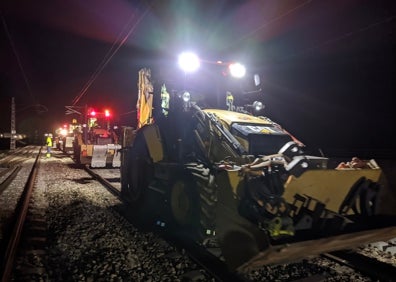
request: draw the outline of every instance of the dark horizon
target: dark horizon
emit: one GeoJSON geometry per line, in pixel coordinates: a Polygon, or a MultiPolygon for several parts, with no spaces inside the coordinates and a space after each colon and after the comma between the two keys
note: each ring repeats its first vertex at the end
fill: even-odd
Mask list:
{"type": "Polygon", "coordinates": [[[1,6],[2,24],[1,32],[0,107],[1,115],[0,132],[6,132],[10,127],[10,115],[11,97],[15,97],[17,130],[48,131],[72,118],[66,111],[65,106],[72,105],[74,99],[86,90],[76,106],[112,107],[123,125],[134,125],[138,70],[151,64],[171,60],[186,47],[193,48],[204,58],[237,58],[258,69],[262,78],[262,99],[266,107],[264,113],[309,146],[355,153],[386,152],[394,157],[396,150],[396,113],[393,108],[396,71],[396,1],[297,1],[293,2],[265,1],[148,1],[112,1],[111,4],[73,0],[66,4],[61,1],[44,1],[34,4],[27,1],[5,1],[1,6]],[[103,66],[92,81],[98,66],[103,66]],[[105,55],[116,50],[111,57],[105,55]]]}

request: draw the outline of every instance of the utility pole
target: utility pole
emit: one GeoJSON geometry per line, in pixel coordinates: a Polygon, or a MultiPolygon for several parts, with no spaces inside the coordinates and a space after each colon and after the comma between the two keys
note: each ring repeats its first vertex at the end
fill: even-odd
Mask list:
{"type": "Polygon", "coordinates": [[[11,110],[11,127],[10,146],[10,150],[15,150],[16,148],[16,143],[15,136],[16,132],[15,123],[15,104],[14,97],[12,97],[11,110]]]}

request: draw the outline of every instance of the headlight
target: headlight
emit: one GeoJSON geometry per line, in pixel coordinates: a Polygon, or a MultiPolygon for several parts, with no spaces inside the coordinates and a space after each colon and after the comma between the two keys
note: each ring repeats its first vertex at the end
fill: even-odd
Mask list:
{"type": "Polygon", "coordinates": [[[66,129],[62,129],[60,133],[61,133],[61,135],[65,136],[69,133],[68,132],[66,129]]]}
{"type": "Polygon", "coordinates": [[[195,54],[191,52],[185,52],[181,54],[180,54],[178,62],[181,69],[186,72],[193,72],[197,70],[200,66],[200,62],[199,57],[195,54]]]}
{"type": "Polygon", "coordinates": [[[256,112],[257,112],[261,111],[264,107],[263,103],[259,101],[255,101],[253,104],[253,107],[256,112]]]}
{"type": "Polygon", "coordinates": [[[240,78],[244,77],[246,73],[246,69],[245,66],[239,63],[234,63],[229,65],[229,70],[231,75],[236,78],[240,78]]]}
{"type": "Polygon", "coordinates": [[[187,103],[188,102],[189,102],[191,97],[189,92],[184,92],[182,96],[183,101],[187,103]]]}

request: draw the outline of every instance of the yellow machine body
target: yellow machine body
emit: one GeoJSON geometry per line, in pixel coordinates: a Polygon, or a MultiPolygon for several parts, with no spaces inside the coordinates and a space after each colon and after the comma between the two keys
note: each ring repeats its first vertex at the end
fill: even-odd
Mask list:
{"type": "MultiPolygon", "coordinates": [[[[161,213],[160,206],[164,205],[163,216],[177,228],[189,231],[192,238],[200,243],[214,238],[220,248],[222,257],[231,269],[244,270],[274,263],[281,263],[321,253],[348,248],[375,241],[385,240],[396,237],[396,197],[394,187],[390,187],[382,169],[377,165],[348,168],[332,168],[328,166],[330,158],[305,154],[305,145],[279,125],[267,117],[253,115],[245,110],[237,111],[212,108],[200,108],[195,102],[189,101],[187,93],[161,95],[163,109],[159,108],[154,120],[151,115],[153,104],[151,93],[155,91],[150,82],[151,74],[146,68],[139,72],[139,88],[140,94],[137,130],[128,129],[124,131],[121,170],[122,194],[126,201],[134,206],[134,211],[145,210],[146,203],[151,201],[149,190],[160,193],[162,199],[154,204],[156,211],[161,213]]],[[[162,94],[166,88],[162,85],[162,94]]]]}
{"type": "Polygon", "coordinates": [[[334,212],[338,212],[341,204],[346,197],[350,189],[362,176],[375,182],[379,182],[382,172],[380,169],[355,169],[347,170],[325,169],[323,170],[313,170],[307,171],[298,178],[291,176],[285,184],[285,191],[283,196],[288,202],[292,202],[295,194],[308,195],[313,198],[326,204],[326,208],[334,212]]]}

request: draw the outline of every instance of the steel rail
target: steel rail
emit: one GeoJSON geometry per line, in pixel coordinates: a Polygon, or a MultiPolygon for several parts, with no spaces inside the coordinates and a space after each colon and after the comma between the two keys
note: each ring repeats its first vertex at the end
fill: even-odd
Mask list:
{"type": "MultiPolygon", "coordinates": [[[[189,242],[183,234],[176,235],[167,233],[167,231],[162,228],[157,229],[153,228],[155,232],[178,249],[184,249],[191,259],[213,276],[216,281],[250,281],[237,273],[229,271],[224,263],[216,256],[202,246],[194,243],[189,242]]],[[[393,281],[392,278],[396,277],[396,268],[391,265],[387,264],[360,254],[352,253],[349,251],[336,251],[319,255],[325,258],[336,262],[358,271],[365,275],[374,279],[381,279],[381,281],[393,281]]],[[[102,184],[112,193],[122,201],[121,194],[119,190],[103,177],[99,174],[91,170],[87,164],[84,168],[87,172],[102,184]]],[[[323,275],[317,275],[309,279],[306,278],[293,281],[316,281],[324,279],[323,275]]]]}
{"type": "Polygon", "coordinates": [[[10,172],[13,168],[11,167],[6,167],[4,170],[0,171],[0,177],[2,177],[10,172]]]}
{"type": "Polygon", "coordinates": [[[14,180],[18,173],[21,169],[23,167],[19,166],[15,166],[17,167],[10,168],[11,172],[4,181],[0,183],[0,195],[5,191],[10,184],[14,180]]]}
{"type": "Polygon", "coordinates": [[[363,274],[368,276],[373,279],[380,279],[380,281],[393,281],[396,277],[396,267],[387,263],[382,262],[374,258],[369,257],[352,251],[336,251],[334,252],[326,253],[321,255],[321,256],[351,268],[358,271],[363,274]]]}
{"type": "Polygon", "coordinates": [[[111,183],[101,176],[89,168],[89,165],[85,165],[83,169],[87,172],[97,180],[109,190],[112,194],[120,199],[121,199],[121,195],[119,190],[112,185],[111,183]]]}
{"type": "Polygon", "coordinates": [[[4,257],[4,261],[1,268],[2,272],[1,282],[10,281],[14,263],[16,253],[19,243],[24,224],[28,210],[29,206],[30,199],[33,192],[36,177],[37,177],[40,155],[41,155],[42,147],[40,149],[37,155],[24,188],[24,190],[16,208],[16,213],[17,217],[10,237],[8,242],[4,257]]]}
{"type": "MultiPolygon", "coordinates": [[[[151,230],[155,232],[169,243],[174,246],[179,250],[183,249],[194,262],[204,269],[217,281],[227,281],[244,282],[248,281],[239,274],[235,272],[231,272],[223,262],[217,257],[211,253],[204,247],[195,243],[186,240],[186,236],[171,234],[163,231],[163,229],[156,229],[154,225],[151,230]]],[[[98,173],[96,173],[90,169],[89,164],[83,167],[88,173],[103,185],[114,195],[124,202],[121,196],[121,192],[108,181],[98,173]]]]}

